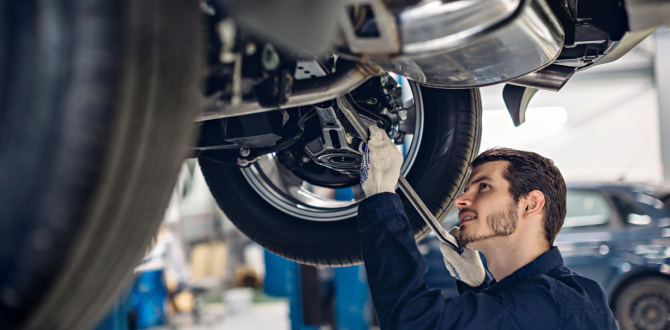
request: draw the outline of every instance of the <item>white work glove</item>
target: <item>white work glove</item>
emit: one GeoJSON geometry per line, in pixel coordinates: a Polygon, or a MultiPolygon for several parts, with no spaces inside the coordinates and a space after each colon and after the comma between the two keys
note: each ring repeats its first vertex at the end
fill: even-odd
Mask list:
{"type": "Polygon", "coordinates": [[[403,162],[403,156],[392,141],[386,134],[385,131],[375,126],[370,126],[369,129],[370,134],[369,141],[362,146],[364,154],[360,174],[360,182],[367,198],[377,194],[385,192],[394,193],[399,178],[401,166],[403,162]]]}
{"type": "MultiPolygon", "coordinates": [[[[457,279],[465,283],[471,287],[477,287],[482,284],[486,276],[484,268],[478,252],[462,246],[463,252],[459,254],[453,247],[445,243],[441,243],[440,247],[445,263],[446,267],[451,275],[457,279]]],[[[460,232],[459,227],[454,227],[448,233],[454,237],[458,237],[460,232]]]]}

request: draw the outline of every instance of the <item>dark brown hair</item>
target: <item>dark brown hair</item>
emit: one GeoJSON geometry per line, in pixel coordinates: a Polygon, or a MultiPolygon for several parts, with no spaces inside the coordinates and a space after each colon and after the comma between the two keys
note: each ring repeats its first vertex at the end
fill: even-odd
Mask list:
{"type": "Polygon", "coordinates": [[[526,197],[532,190],[538,190],[543,193],[545,198],[544,213],[544,229],[546,239],[551,247],[564,222],[566,214],[566,186],[563,176],[551,160],[533,152],[524,151],[507,148],[494,148],[481,153],[471,164],[472,169],[482,164],[497,161],[504,161],[508,164],[502,175],[510,184],[509,190],[514,202],[517,203],[521,197],[526,197]]]}

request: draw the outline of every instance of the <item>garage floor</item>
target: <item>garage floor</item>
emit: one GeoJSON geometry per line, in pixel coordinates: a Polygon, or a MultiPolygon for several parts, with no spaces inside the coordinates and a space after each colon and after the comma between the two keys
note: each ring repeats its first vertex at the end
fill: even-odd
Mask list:
{"type": "Polygon", "coordinates": [[[224,305],[209,305],[202,317],[200,324],[194,324],[192,317],[186,314],[176,316],[172,321],[173,326],[152,328],[149,330],[209,330],[234,329],[257,330],[265,330],[269,329],[284,330],[290,329],[288,302],[274,302],[270,303],[263,303],[251,305],[248,310],[234,314],[228,314],[224,305]]]}

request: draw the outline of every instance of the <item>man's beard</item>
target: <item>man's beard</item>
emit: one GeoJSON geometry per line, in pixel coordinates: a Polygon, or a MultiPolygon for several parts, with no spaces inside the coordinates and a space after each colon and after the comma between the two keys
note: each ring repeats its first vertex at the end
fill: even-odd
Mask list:
{"type": "MultiPolygon", "coordinates": [[[[489,235],[484,235],[477,233],[466,235],[461,231],[457,239],[460,246],[466,246],[470,243],[498,236],[506,236],[510,235],[515,231],[518,222],[517,207],[518,206],[511,201],[507,209],[496,212],[490,215],[486,219],[486,224],[492,229],[494,233],[489,235]]],[[[478,216],[476,210],[466,209],[462,209],[460,213],[471,212],[478,216]]]]}

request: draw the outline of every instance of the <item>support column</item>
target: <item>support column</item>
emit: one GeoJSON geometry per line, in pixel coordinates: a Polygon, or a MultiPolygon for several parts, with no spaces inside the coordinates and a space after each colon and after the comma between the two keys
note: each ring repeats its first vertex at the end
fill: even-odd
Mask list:
{"type": "Polygon", "coordinates": [[[654,79],[659,99],[659,114],[661,146],[661,159],[663,163],[664,179],[665,183],[670,183],[670,27],[662,27],[654,33],[655,43],[654,70],[654,79]]]}

